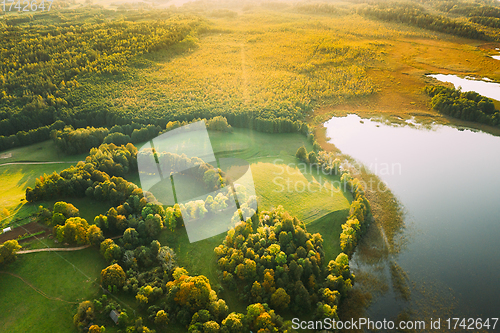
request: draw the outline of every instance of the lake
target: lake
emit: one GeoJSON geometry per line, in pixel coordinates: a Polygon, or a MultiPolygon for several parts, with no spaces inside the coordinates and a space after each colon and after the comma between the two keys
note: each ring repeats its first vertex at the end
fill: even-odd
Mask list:
{"type": "MultiPolygon", "coordinates": [[[[431,313],[434,306],[452,306],[452,315],[463,317],[499,317],[500,297],[500,138],[483,132],[459,129],[447,126],[435,125],[431,129],[417,128],[419,126],[392,126],[360,118],[356,114],[340,118],[333,118],[325,123],[327,135],[335,146],[369,168],[384,181],[406,209],[405,220],[411,227],[407,231],[411,238],[404,250],[393,258],[407,273],[413,283],[411,300],[407,303],[394,298],[391,292],[377,299],[368,310],[373,319],[393,318],[406,306],[418,313],[431,313]],[[421,290],[434,291],[434,304],[430,299],[431,293],[424,295],[421,290]],[[427,311],[422,311],[422,300],[426,303],[427,311]]],[[[356,253],[353,258],[353,266],[356,267],[356,253]]]]}
{"type": "MultiPolygon", "coordinates": [[[[500,60],[500,55],[496,55],[491,57],[494,59],[499,60],[500,60]]],[[[498,48],[494,49],[497,51],[500,51],[500,49],[498,48]]]]}
{"type": "Polygon", "coordinates": [[[500,84],[492,82],[486,82],[490,80],[486,78],[482,80],[475,80],[471,78],[461,78],[455,75],[436,74],[434,75],[426,75],[432,77],[442,82],[448,82],[454,84],[455,88],[462,87],[462,91],[474,91],[482,95],[495,100],[500,100],[500,84]]]}

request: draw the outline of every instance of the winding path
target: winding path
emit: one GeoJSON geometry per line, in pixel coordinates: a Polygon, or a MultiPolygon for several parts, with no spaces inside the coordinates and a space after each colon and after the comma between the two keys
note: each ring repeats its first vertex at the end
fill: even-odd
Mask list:
{"type": "MultiPolygon", "coordinates": [[[[84,249],[88,248],[93,245],[91,244],[81,246],[77,247],[65,248],[45,248],[29,250],[22,250],[15,253],[18,254],[24,254],[42,252],[47,252],[52,251],[56,252],[65,251],[75,251],[84,249]]],[[[119,235],[115,236],[110,238],[111,239],[115,239],[120,238],[124,235],[119,235]]]]}
{"type": "Polygon", "coordinates": [[[50,162],[15,162],[1,163],[0,166],[11,165],[41,165],[56,164],[73,163],[77,163],[80,161],[54,161],[50,162]]]}
{"type": "Polygon", "coordinates": [[[90,245],[79,246],[81,247],[63,248],[45,248],[29,250],[22,250],[17,252],[17,254],[23,254],[40,252],[59,251],[75,251],[84,249],[89,247],[92,245],[88,244],[90,245]]]}

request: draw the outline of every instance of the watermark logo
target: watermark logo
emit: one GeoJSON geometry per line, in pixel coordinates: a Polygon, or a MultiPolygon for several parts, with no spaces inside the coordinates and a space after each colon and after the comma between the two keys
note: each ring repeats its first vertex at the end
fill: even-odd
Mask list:
{"type": "Polygon", "coordinates": [[[170,206],[178,204],[190,242],[194,242],[215,236],[226,231],[237,222],[250,218],[258,210],[252,173],[248,162],[235,158],[224,158],[216,159],[204,120],[168,131],[143,145],[139,151],[137,156],[139,175],[142,189],[153,195],[145,195],[148,200],[170,206]]]}
{"type": "MultiPolygon", "coordinates": [[[[349,186],[349,180],[353,179],[350,173],[371,172],[378,176],[383,175],[397,176],[401,174],[401,163],[372,163],[368,167],[359,163],[339,160],[337,167],[327,168],[318,163],[314,163],[296,162],[285,164],[283,159],[277,158],[272,162],[276,167],[273,172],[273,177],[272,182],[274,186],[273,192],[282,193],[318,193],[332,196],[351,190],[349,186]]],[[[366,191],[375,192],[385,192],[390,189],[385,181],[376,181],[372,176],[366,181],[362,179],[358,178],[356,182],[366,191]]]]}

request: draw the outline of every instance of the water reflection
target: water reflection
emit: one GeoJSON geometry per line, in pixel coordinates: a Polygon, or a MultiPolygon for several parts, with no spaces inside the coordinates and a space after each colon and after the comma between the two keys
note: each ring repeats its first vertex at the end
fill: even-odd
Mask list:
{"type": "Polygon", "coordinates": [[[353,256],[353,268],[384,281],[389,285],[387,292],[381,294],[369,309],[369,315],[379,319],[396,317],[409,311],[416,317],[436,315],[439,305],[442,314],[466,317],[497,317],[500,306],[500,225],[499,221],[500,211],[500,138],[482,132],[437,125],[426,129],[413,126],[390,126],[369,120],[363,120],[354,114],[341,118],[334,118],[325,123],[327,135],[335,146],[369,168],[385,182],[407,210],[405,221],[413,225],[412,239],[403,251],[378,257],[384,259],[374,263],[367,259],[371,244],[366,246],[353,256]],[[383,172],[374,168],[384,163],[400,165],[400,172],[383,172]],[[411,295],[405,301],[405,288],[409,289],[411,295]]]}
{"type": "Polygon", "coordinates": [[[500,84],[491,82],[487,82],[480,80],[475,80],[472,78],[467,77],[465,78],[461,78],[455,75],[434,74],[436,75],[429,75],[427,76],[432,77],[442,82],[448,82],[454,84],[455,88],[461,87],[463,91],[474,91],[482,95],[495,100],[500,100],[500,84]]]}
{"type": "MultiPolygon", "coordinates": [[[[491,57],[494,58],[492,59],[500,60],[500,55],[496,55],[491,57]]],[[[500,48],[497,48],[494,50],[499,51],[500,51],[500,48]]]]}

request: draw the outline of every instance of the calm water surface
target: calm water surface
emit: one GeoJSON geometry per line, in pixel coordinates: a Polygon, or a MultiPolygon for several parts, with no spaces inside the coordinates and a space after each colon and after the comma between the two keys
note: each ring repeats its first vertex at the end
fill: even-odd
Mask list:
{"type": "MultiPolygon", "coordinates": [[[[500,55],[494,55],[496,56],[493,56],[491,57],[497,60],[500,60],[500,55]]],[[[500,51],[500,49],[498,48],[496,48],[496,51],[500,51]]]]}
{"type": "MultiPolygon", "coordinates": [[[[451,299],[456,303],[453,307],[453,315],[473,317],[500,317],[500,138],[484,133],[444,126],[434,126],[432,130],[413,128],[409,126],[395,127],[360,118],[354,114],[341,118],[334,118],[325,123],[328,137],[344,154],[348,154],[380,176],[407,210],[405,220],[413,226],[411,241],[395,260],[408,273],[410,280],[419,285],[425,284],[434,286],[442,300],[451,299]]],[[[390,298],[390,294],[379,298],[369,310],[370,315],[380,318],[390,318],[395,316],[401,308],[401,302],[390,298]]],[[[418,295],[412,291],[412,301],[418,295]]]]}
{"type": "Polygon", "coordinates": [[[492,82],[486,82],[490,79],[482,80],[476,80],[469,78],[461,78],[455,75],[436,74],[427,76],[432,77],[442,82],[449,82],[453,84],[457,88],[462,87],[462,91],[474,91],[482,95],[495,100],[500,100],[500,84],[492,82]]]}

